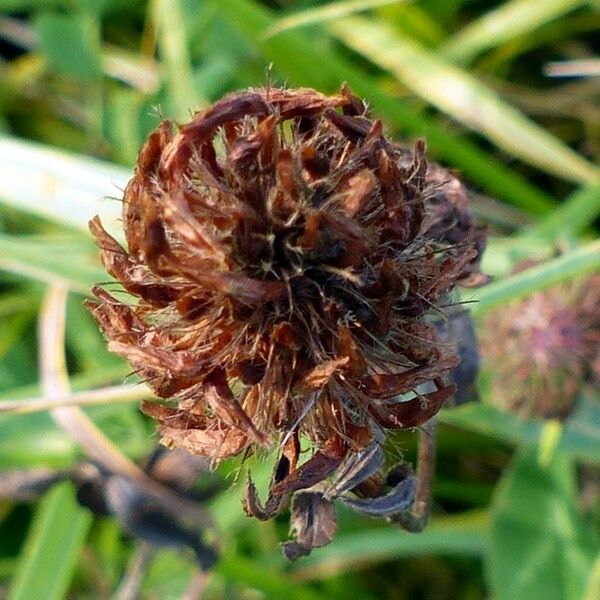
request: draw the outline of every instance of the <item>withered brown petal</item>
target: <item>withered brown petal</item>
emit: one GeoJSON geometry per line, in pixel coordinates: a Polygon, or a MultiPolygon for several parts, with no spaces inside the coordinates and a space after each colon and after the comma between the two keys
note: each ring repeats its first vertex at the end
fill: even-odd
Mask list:
{"type": "Polygon", "coordinates": [[[432,377],[448,371],[458,364],[458,357],[454,356],[450,356],[439,360],[428,366],[418,366],[397,374],[375,374],[363,380],[361,387],[361,391],[367,396],[372,398],[383,399],[392,398],[413,389],[420,384],[431,381],[432,377]]]}
{"type": "Polygon", "coordinates": [[[267,500],[263,506],[258,495],[258,492],[249,472],[248,477],[245,494],[242,503],[244,510],[248,516],[251,516],[263,521],[268,520],[279,514],[283,509],[289,497],[286,493],[281,494],[273,493],[273,489],[271,488],[268,495],[267,500]]]}
{"type": "Polygon", "coordinates": [[[237,455],[248,445],[248,437],[239,430],[230,428],[222,429],[190,429],[186,430],[163,425],[158,428],[162,436],[161,443],[170,448],[182,448],[190,452],[203,455],[212,459],[219,460],[237,455]]]}
{"type": "Polygon", "coordinates": [[[325,445],[324,449],[315,453],[313,457],[303,464],[297,469],[291,472],[288,476],[273,487],[273,493],[279,495],[290,494],[296,491],[309,488],[318,483],[323,481],[335,471],[339,466],[347,453],[347,447],[334,444],[339,440],[335,440],[332,444],[325,445]]]}
{"type": "Polygon", "coordinates": [[[295,495],[292,503],[291,516],[291,531],[296,540],[283,543],[283,547],[286,557],[291,560],[295,560],[310,553],[313,548],[321,547],[330,543],[335,534],[337,526],[337,520],[333,502],[326,499],[318,492],[302,492],[295,495]]]}
{"type": "Polygon", "coordinates": [[[410,400],[391,404],[371,404],[368,409],[380,425],[390,428],[400,428],[405,429],[420,426],[426,422],[440,410],[444,402],[455,392],[456,388],[453,384],[442,388],[434,392],[422,395],[410,400]]]}
{"type": "Polygon", "coordinates": [[[250,439],[260,446],[267,447],[271,444],[268,436],[258,430],[250,418],[240,405],[230,388],[227,379],[225,371],[221,369],[216,369],[205,379],[204,386],[204,399],[208,404],[222,420],[230,426],[245,432],[250,439]]]}
{"type": "Polygon", "coordinates": [[[308,390],[316,390],[326,385],[335,372],[346,366],[349,362],[349,357],[345,356],[338,359],[334,359],[320,364],[314,367],[304,378],[301,385],[302,388],[308,390]]]}

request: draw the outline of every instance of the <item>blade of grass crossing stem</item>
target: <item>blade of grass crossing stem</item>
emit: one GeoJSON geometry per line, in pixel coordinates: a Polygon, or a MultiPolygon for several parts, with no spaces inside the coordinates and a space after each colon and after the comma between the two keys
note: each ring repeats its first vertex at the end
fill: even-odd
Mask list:
{"type": "Polygon", "coordinates": [[[600,183],[600,170],[573,151],[560,140],[540,127],[516,109],[503,101],[488,87],[478,82],[474,77],[447,63],[439,56],[429,51],[417,43],[395,32],[388,24],[358,17],[347,17],[330,24],[329,29],[334,35],[348,46],[392,74],[415,93],[466,126],[478,132],[502,149],[548,173],[579,183],[590,184],[600,183]]]}
{"type": "Polygon", "coordinates": [[[531,228],[522,233],[527,236],[551,239],[567,235],[575,236],[590,226],[600,215],[600,186],[592,186],[580,189],[574,192],[558,207],[547,217],[531,228]]]}
{"type": "Polygon", "coordinates": [[[251,45],[278,69],[285,73],[290,84],[311,86],[323,91],[337,91],[339,83],[346,81],[355,93],[368,99],[376,115],[405,135],[424,137],[435,154],[439,155],[489,192],[532,213],[545,214],[554,207],[554,201],[519,174],[499,163],[467,140],[454,134],[445,126],[420,114],[407,103],[398,98],[394,98],[379,88],[376,80],[358,69],[328,45],[319,45],[298,31],[287,31],[275,37],[264,39],[264,34],[275,21],[269,10],[250,0],[213,0],[213,4],[218,8],[220,16],[245,37],[251,45]]]}
{"type": "Polygon", "coordinates": [[[473,290],[464,295],[464,300],[476,300],[471,306],[471,310],[474,314],[479,315],[505,303],[559,283],[596,271],[600,270],[600,240],[587,244],[557,258],[484,287],[479,290],[473,290]]]}
{"type": "Polygon", "coordinates": [[[64,483],[49,491],[40,503],[26,540],[17,565],[17,570],[9,591],[8,600],[59,600],[65,597],[72,579],[79,555],[83,547],[92,519],[91,514],[77,504],[71,484],[64,483]]]}
{"type": "Polygon", "coordinates": [[[490,48],[497,47],[512,39],[527,34],[564,15],[582,6],[589,4],[589,0],[514,0],[503,4],[496,9],[489,11],[480,18],[471,22],[450,39],[443,47],[442,52],[445,57],[458,63],[465,64],[471,61],[480,53],[490,48]]]}
{"type": "Polygon", "coordinates": [[[409,0],[350,0],[339,2],[331,2],[319,7],[296,12],[276,21],[264,34],[264,37],[270,37],[287,30],[312,24],[320,23],[363,11],[391,4],[397,4],[403,1],[405,2],[409,0]]]}

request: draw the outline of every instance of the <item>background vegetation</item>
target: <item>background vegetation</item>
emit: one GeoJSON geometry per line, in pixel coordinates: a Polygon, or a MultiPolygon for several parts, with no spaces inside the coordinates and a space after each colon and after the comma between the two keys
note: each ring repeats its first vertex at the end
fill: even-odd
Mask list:
{"type": "MultiPolygon", "coordinates": [[[[427,138],[430,156],[459,171],[474,194],[474,211],[490,225],[492,235],[484,266],[496,279],[489,287],[465,295],[477,317],[529,292],[600,269],[600,248],[595,229],[600,211],[600,80],[598,70],[600,4],[593,0],[425,0],[412,1],[358,0],[331,3],[279,0],[0,0],[0,400],[0,469],[66,468],[84,455],[63,412],[24,412],[19,399],[53,400],[72,389],[99,403],[84,410],[109,449],[123,459],[140,460],[156,443],[152,428],[133,403],[144,391],[113,392],[128,374],[128,366],[105,351],[103,340],[81,304],[92,283],[106,280],[85,226],[97,211],[107,220],[117,217],[120,203],[103,197],[120,195],[141,144],[161,115],[181,119],[233,89],[271,82],[336,91],[344,80],[369,103],[397,139],[427,138]],[[551,257],[559,246],[563,254],[523,277],[509,276],[512,266],[523,257],[551,257]],[[60,288],[67,287],[66,338],[36,325],[61,322],[60,288]],[[561,78],[548,76],[567,68],[578,74],[583,65],[597,76],[561,78]]],[[[487,365],[480,379],[480,402],[442,411],[434,518],[424,533],[415,536],[340,510],[341,527],[334,543],[295,564],[284,564],[276,541],[285,536],[286,522],[261,523],[245,518],[239,505],[240,485],[229,487],[209,504],[223,542],[223,556],[210,578],[198,580],[193,555],[167,550],[155,553],[143,573],[142,598],[178,598],[195,586],[204,588],[204,598],[375,599],[600,598],[599,504],[593,485],[600,460],[600,407],[597,389],[588,391],[566,424],[524,421],[495,409],[486,382],[496,365],[487,365]],[[576,475],[586,473],[587,501],[582,503],[576,475]]],[[[30,505],[0,499],[0,598],[107,598],[116,591],[141,549],[111,518],[94,518],[74,501],[73,487],[63,483],[30,505]]],[[[397,435],[397,451],[414,457],[415,433],[397,435]]],[[[217,475],[232,481],[235,467],[224,464],[217,475]]]]}

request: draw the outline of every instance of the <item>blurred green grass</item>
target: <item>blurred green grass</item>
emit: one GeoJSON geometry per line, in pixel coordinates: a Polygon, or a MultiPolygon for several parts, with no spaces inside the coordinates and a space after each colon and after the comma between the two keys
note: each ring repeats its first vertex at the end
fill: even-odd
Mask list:
{"type": "MultiPolygon", "coordinates": [[[[48,285],[66,285],[71,292],[67,310],[66,350],[71,386],[78,391],[121,383],[129,368],[109,353],[80,301],[94,282],[106,280],[85,225],[96,212],[118,232],[119,201],[104,198],[120,195],[141,144],[162,115],[181,120],[229,90],[271,82],[336,91],[344,81],[366,99],[392,135],[409,143],[424,136],[432,157],[457,170],[474,193],[474,211],[489,224],[492,237],[486,263],[498,280],[464,300],[479,299],[474,311],[479,315],[523,294],[600,269],[597,221],[600,214],[600,79],[564,81],[543,76],[546,61],[597,57],[600,10],[597,2],[578,0],[483,0],[345,1],[169,0],[0,0],[0,400],[41,396],[35,323],[48,285]],[[551,257],[557,245],[566,251],[540,268],[519,276],[506,276],[516,261],[529,256],[551,257]]],[[[276,542],[286,535],[284,521],[266,524],[246,520],[240,507],[240,483],[216,498],[211,509],[223,533],[224,555],[206,589],[205,598],[489,598],[595,598],[598,584],[591,567],[600,549],[596,534],[598,522],[579,512],[573,480],[578,464],[600,464],[600,408],[597,397],[583,397],[577,412],[561,432],[547,464],[540,457],[548,426],[498,412],[491,404],[483,373],[480,387],[483,403],[443,410],[434,518],[425,533],[413,536],[341,511],[339,536],[331,546],[292,566],[283,564],[276,542]],[[555,578],[547,579],[556,564],[562,565],[555,578]]],[[[111,597],[124,576],[135,550],[112,521],[93,520],[73,503],[69,486],[56,489],[30,508],[0,500],[0,594],[13,598],[111,597]],[[92,566],[97,562],[107,574],[103,582],[92,566]]],[[[44,412],[24,415],[0,414],[0,468],[71,465],[81,454],[75,443],[44,412]]],[[[129,458],[141,458],[153,446],[152,427],[129,401],[85,409],[95,425],[129,458]]],[[[192,557],[165,551],[154,556],[141,588],[143,598],[179,598],[186,592],[193,570],[192,557]]],[[[414,455],[414,434],[398,435],[397,446],[408,458],[414,455]]],[[[234,467],[222,466],[223,475],[231,479],[234,467]]]]}

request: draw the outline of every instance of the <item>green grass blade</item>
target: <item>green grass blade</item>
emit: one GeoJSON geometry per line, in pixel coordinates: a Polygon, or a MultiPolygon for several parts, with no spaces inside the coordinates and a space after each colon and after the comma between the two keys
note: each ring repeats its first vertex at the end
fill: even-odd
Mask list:
{"type": "Polygon", "coordinates": [[[295,575],[303,579],[313,579],[357,569],[369,564],[397,559],[409,556],[435,555],[481,556],[485,553],[488,543],[488,513],[481,511],[445,517],[433,517],[431,522],[425,530],[417,535],[411,534],[389,526],[384,528],[368,528],[349,534],[340,533],[330,545],[315,552],[298,564],[294,571],[295,575]]]}
{"type": "Polygon", "coordinates": [[[252,0],[213,0],[221,16],[269,61],[273,62],[275,69],[285,73],[290,84],[311,86],[324,91],[336,91],[339,83],[347,81],[355,93],[368,99],[375,114],[404,134],[426,138],[431,150],[452,165],[461,169],[472,181],[480,184],[485,190],[533,213],[544,214],[553,207],[554,201],[520,175],[489,156],[467,140],[455,135],[445,126],[424,116],[420,112],[398,98],[393,98],[384,90],[380,89],[376,80],[350,63],[327,44],[315,45],[315,41],[297,31],[287,31],[276,37],[264,39],[263,34],[274,22],[270,12],[252,0]]]}
{"type": "Polygon", "coordinates": [[[600,553],[598,553],[593,565],[591,571],[583,600],[595,600],[600,597],[600,553]]]}
{"type": "Polygon", "coordinates": [[[534,292],[594,271],[600,270],[600,240],[589,243],[559,257],[525,271],[515,274],[477,290],[468,291],[464,295],[464,300],[476,300],[471,306],[471,310],[475,315],[480,315],[494,308],[505,304],[515,299],[526,296],[534,292]]]}
{"type": "Polygon", "coordinates": [[[54,239],[50,236],[43,238],[31,236],[13,236],[0,233],[0,270],[4,270],[47,283],[65,283],[71,290],[88,295],[91,287],[95,283],[109,280],[110,278],[100,265],[97,251],[91,241],[80,237],[63,237],[54,239]]]}
{"type": "Polygon", "coordinates": [[[358,17],[349,17],[329,24],[329,29],[344,43],[379,66],[387,70],[415,93],[466,126],[480,133],[500,148],[549,173],[578,183],[589,184],[600,183],[600,169],[583,158],[558,139],[527,118],[519,111],[505,102],[487,86],[482,84],[469,74],[445,62],[442,58],[409,39],[396,32],[388,24],[358,17]]]}
{"type": "Polygon", "coordinates": [[[96,214],[100,214],[104,224],[111,230],[121,230],[118,221],[121,215],[121,203],[108,198],[108,196],[122,197],[122,191],[131,175],[130,170],[87,157],[77,156],[46,146],[8,137],[0,137],[0,202],[9,204],[17,208],[87,232],[89,220],[96,214]]]}
{"type": "Polygon", "coordinates": [[[260,591],[262,596],[271,600],[279,600],[283,598],[291,600],[324,600],[327,596],[319,593],[315,590],[292,583],[285,573],[272,566],[267,569],[263,564],[251,561],[239,553],[235,555],[223,555],[216,566],[216,573],[222,576],[227,581],[241,584],[260,591]]]}
{"type": "Polygon", "coordinates": [[[512,39],[527,34],[551,21],[580,7],[589,4],[589,0],[513,0],[503,4],[497,8],[486,13],[480,18],[471,22],[450,39],[444,46],[442,50],[444,56],[458,63],[468,63],[480,53],[490,48],[497,47],[512,39]]]}
{"type": "Polygon", "coordinates": [[[408,1],[406,0],[346,0],[346,1],[326,3],[326,5],[304,10],[297,12],[278,20],[265,31],[264,37],[270,37],[278,34],[284,31],[312,24],[319,23],[335,19],[355,13],[391,4],[397,4],[401,1],[408,1]]]}
{"type": "Polygon", "coordinates": [[[525,231],[524,234],[532,237],[554,239],[563,236],[576,235],[581,233],[591,225],[600,215],[600,186],[590,186],[579,189],[571,194],[568,198],[547,217],[531,228],[525,231]]]}
{"type": "MultiPolygon", "coordinates": [[[[466,430],[476,432],[510,444],[522,446],[526,445],[538,447],[542,438],[544,422],[539,420],[530,420],[521,418],[511,413],[501,411],[493,406],[481,403],[469,403],[460,407],[442,410],[438,415],[440,422],[466,430]]],[[[564,425],[556,450],[570,456],[575,460],[596,465],[600,464],[600,406],[597,399],[582,393],[578,401],[574,412],[564,425]]]]}
{"type": "Polygon", "coordinates": [[[92,521],[91,514],[77,504],[72,486],[66,483],[56,487],[46,494],[38,508],[18,563],[16,575],[12,583],[7,600],[59,600],[65,597],[80,553],[92,521]]]}
{"type": "Polygon", "coordinates": [[[169,116],[184,120],[188,120],[191,111],[198,110],[206,103],[196,92],[193,83],[193,74],[188,42],[185,33],[184,11],[181,0],[155,0],[152,4],[152,16],[158,35],[158,43],[161,57],[165,68],[173,114],[169,116]]]}

